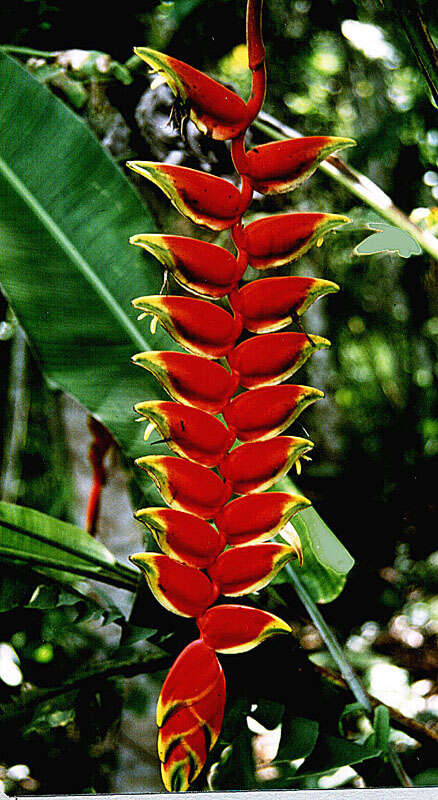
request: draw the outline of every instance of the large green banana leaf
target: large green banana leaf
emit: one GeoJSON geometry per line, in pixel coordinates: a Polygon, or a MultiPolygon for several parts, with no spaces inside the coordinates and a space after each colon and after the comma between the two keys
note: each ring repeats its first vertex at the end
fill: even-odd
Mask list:
{"type": "Polygon", "coordinates": [[[160,270],[152,259],[148,262],[127,241],[134,232],[154,230],[154,224],[147,209],[126,179],[81,120],[14,61],[0,54],[0,190],[1,284],[29,340],[43,371],[52,382],[74,396],[109,428],[125,451],[133,457],[141,452],[141,432],[133,423],[132,405],[143,397],[161,397],[161,390],[156,381],[130,363],[133,352],[160,347],[166,335],[158,332],[153,344],[147,341],[130,305],[130,300],[135,296],[160,289],[160,270]]]}
{"type": "MultiPolygon", "coordinates": [[[[164,396],[158,384],[149,374],[130,363],[131,354],[147,349],[176,349],[161,327],[153,337],[144,323],[137,323],[129,302],[136,296],[157,293],[161,283],[161,268],[127,243],[131,234],[155,230],[147,208],[126,178],[81,120],[15,61],[0,53],[0,283],[49,381],[73,396],[109,429],[127,456],[131,458],[144,454],[143,426],[134,425],[133,403],[164,396]]],[[[303,513],[314,557],[321,567],[315,599],[329,601],[340,592],[354,560],[313,510],[303,513]]],[[[160,504],[159,496],[151,484],[142,483],[149,504],[160,504]]]]}

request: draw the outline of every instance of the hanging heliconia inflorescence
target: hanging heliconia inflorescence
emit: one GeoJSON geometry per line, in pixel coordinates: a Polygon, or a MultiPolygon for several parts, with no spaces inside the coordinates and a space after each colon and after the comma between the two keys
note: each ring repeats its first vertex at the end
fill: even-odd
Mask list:
{"type": "Polygon", "coordinates": [[[283,492],[266,492],[314,446],[307,439],[281,435],[305,408],[323,395],[318,389],[300,385],[283,385],[316,350],[329,347],[327,339],[305,333],[299,318],[316,299],[339,288],[330,281],[309,277],[269,277],[238,287],[248,265],[263,271],[295,260],[332,229],[349,220],[345,216],[328,213],[289,213],[266,217],[243,227],[242,219],[255,191],[267,194],[287,192],[302,183],[330,153],[353,144],[349,138],[313,136],[267,144],[245,151],[245,133],[262,107],[266,85],[265,54],[261,30],[261,0],[247,0],[247,46],[253,86],[248,102],[197,70],[173,58],[147,48],[136,48],[137,55],[162,75],[176,96],[174,114],[182,126],[189,117],[202,132],[220,140],[231,140],[232,159],[241,180],[240,191],[229,181],[185,167],[145,161],[130,161],[129,168],[157,184],[185,217],[216,232],[231,228],[237,256],[216,245],[188,237],[145,233],[133,236],[131,242],[152,253],[179,284],[202,299],[161,294],[134,299],[134,307],[152,318],[152,333],[158,321],[188,353],[155,351],[136,354],[132,361],[154,374],[173,400],[138,402],[135,410],[148,422],[145,441],[155,427],[176,456],[146,455],[135,463],[149,474],[170,508],[144,508],[135,517],[146,525],[163,552],[134,554],[130,559],[142,570],[155,597],[171,612],[196,619],[200,636],[179,654],[164,683],[157,706],[158,748],[165,788],[183,792],[199,774],[220,733],[225,703],[225,676],[216,654],[248,651],[271,635],[291,631],[288,624],[269,612],[238,604],[214,604],[220,594],[234,599],[264,587],[291,558],[303,559],[299,538],[287,524],[293,514],[311,505],[305,497],[283,492]],[[232,313],[210,302],[227,297],[232,313]],[[279,532],[288,544],[268,542],[279,532]],[[299,332],[278,332],[295,322],[299,332]],[[237,343],[244,330],[257,334],[237,343]],[[215,361],[225,357],[229,370],[215,361]],[[248,390],[235,395],[238,386],[248,390]]]}

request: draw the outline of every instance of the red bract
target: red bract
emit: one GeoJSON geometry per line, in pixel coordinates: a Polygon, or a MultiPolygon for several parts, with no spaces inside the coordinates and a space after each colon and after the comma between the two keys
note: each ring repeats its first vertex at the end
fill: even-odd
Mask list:
{"type": "Polygon", "coordinates": [[[164,786],[170,792],[184,792],[188,789],[193,778],[194,770],[194,762],[192,754],[189,748],[182,743],[180,743],[173,749],[166,762],[161,767],[161,774],[164,786]]]}
{"type": "Polygon", "coordinates": [[[263,544],[253,544],[230,549],[220,555],[208,572],[213,582],[217,584],[221,593],[228,596],[239,596],[259,590],[268,584],[290,559],[298,556],[293,547],[281,544],[265,543],[263,544]]]}
{"type": "Polygon", "coordinates": [[[135,410],[151,422],[145,432],[145,442],[155,426],[170,448],[179,455],[208,467],[213,467],[221,461],[234,442],[235,436],[217,419],[210,414],[180,403],[165,401],[146,401],[135,405],[135,410]]]}
{"type": "Polygon", "coordinates": [[[250,265],[258,269],[265,269],[283,265],[298,258],[306,252],[326,234],[346,222],[350,222],[349,218],[343,215],[324,213],[292,213],[266,217],[251,223],[242,229],[242,238],[237,241],[238,247],[242,246],[246,251],[250,265]]]}
{"type": "Polygon", "coordinates": [[[213,686],[197,700],[189,705],[179,708],[166,719],[159,731],[158,744],[159,759],[165,761],[169,754],[169,749],[174,741],[183,736],[184,740],[188,734],[192,735],[198,730],[202,730],[204,743],[207,750],[211,748],[217,740],[222,722],[225,700],[225,681],[223,672],[221,669],[213,686]]]}
{"type": "Polygon", "coordinates": [[[236,387],[238,380],[220,365],[198,356],[170,351],[149,351],[144,353],[136,354],[132,359],[134,363],[139,365],[151,372],[159,381],[173,399],[185,404],[213,413],[218,413],[224,408],[236,387]]]}
{"type": "Polygon", "coordinates": [[[309,440],[296,437],[278,437],[267,441],[242,444],[227,455],[220,466],[220,471],[225,479],[232,487],[233,492],[239,494],[246,494],[257,491],[263,491],[269,488],[286,474],[296,460],[314,446],[309,440]]]}
{"type": "Polygon", "coordinates": [[[136,511],[135,517],[147,526],[163,552],[172,557],[188,565],[202,569],[211,565],[225,546],[225,537],[209,524],[195,515],[167,508],[150,507],[136,511]]]}
{"type": "Polygon", "coordinates": [[[130,556],[130,560],[141,569],[156,599],[167,609],[172,612],[185,617],[197,617],[216,600],[219,591],[200,570],[178,562],[166,555],[151,553],[140,553],[130,556]]]}
{"type": "Polygon", "coordinates": [[[192,709],[183,709],[166,722],[163,728],[159,730],[157,746],[158,755],[162,763],[161,767],[164,785],[171,792],[177,779],[179,791],[180,780],[186,789],[200,772],[207,758],[207,743],[206,728],[200,719],[192,713],[192,709]],[[175,771],[174,766],[175,751],[180,752],[191,767],[186,778],[186,771],[184,765],[182,777],[179,770],[175,771]]]}
{"type": "Polygon", "coordinates": [[[181,236],[154,234],[138,234],[130,238],[130,243],[140,246],[154,255],[183,287],[197,294],[213,299],[217,299],[223,297],[229,293],[239,281],[247,265],[247,260],[243,251],[238,260],[224,248],[203,241],[181,236]]]}
{"type": "Polygon", "coordinates": [[[217,658],[214,653],[202,640],[198,639],[187,646],[176,659],[165,680],[158,700],[156,716],[158,726],[161,727],[169,716],[179,708],[192,705],[211,692],[215,688],[222,673],[222,669],[217,658]]]}
{"type": "Polygon", "coordinates": [[[150,315],[158,320],[175,341],[192,353],[211,358],[219,358],[226,355],[234,345],[242,329],[241,319],[231,316],[228,312],[213,304],[198,299],[176,296],[155,295],[157,296],[140,297],[133,300],[132,305],[143,312],[142,316],[150,315]]]}
{"type": "Polygon", "coordinates": [[[216,474],[206,468],[195,463],[174,457],[164,456],[147,456],[136,459],[135,464],[147,472],[156,485],[167,504],[178,510],[187,511],[204,519],[212,519],[231,495],[231,491],[216,474]]]}
{"type": "Polygon", "coordinates": [[[237,605],[221,605],[209,609],[197,620],[202,639],[206,645],[218,652],[227,653],[236,653],[245,652],[255,647],[270,636],[281,633],[289,633],[291,629],[289,625],[276,616],[260,609],[237,605]]]}
{"type": "Polygon", "coordinates": [[[237,223],[249,204],[252,195],[246,192],[242,195],[233,184],[226,180],[190,168],[146,161],[134,161],[126,163],[132,170],[156,184],[166,195],[177,209],[181,213],[193,222],[216,231],[228,229],[237,223]]]}
{"type": "Polygon", "coordinates": [[[233,399],[224,410],[224,418],[230,430],[242,441],[257,441],[274,437],[286,429],[299,415],[306,407],[324,395],[321,391],[312,387],[293,385],[278,385],[254,389],[249,392],[244,392],[233,399]]]}
{"type": "Polygon", "coordinates": [[[208,751],[216,741],[221,727],[225,702],[225,680],[222,669],[214,652],[201,640],[197,640],[186,647],[178,657],[170,670],[162,688],[157,707],[157,723],[160,728],[159,739],[159,755],[163,762],[162,769],[163,780],[167,789],[176,791],[187,789],[190,782],[202,767],[208,751]]]}
{"type": "Polygon", "coordinates": [[[336,292],[340,289],[336,284],[330,281],[317,278],[293,276],[294,277],[277,277],[260,279],[247,284],[237,292],[233,292],[231,299],[233,307],[243,318],[243,325],[250,331],[257,333],[266,333],[278,330],[289,325],[300,316],[319,298],[330,293],[336,292]]]}
{"type": "Polygon", "coordinates": [[[200,700],[188,706],[182,707],[170,716],[160,729],[158,739],[158,752],[162,765],[162,775],[164,784],[169,791],[177,789],[182,790],[188,788],[189,783],[197,777],[205,762],[208,750],[212,748],[217,740],[222,724],[225,702],[225,680],[222,670],[210,692],[206,693],[200,700]]]}
{"type": "Polygon", "coordinates": [[[263,541],[271,538],[283,528],[294,514],[310,506],[310,502],[307,498],[297,495],[281,492],[270,492],[265,494],[256,494],[240,497],[225,505],[215,517],[215,523],[219,531],[230,545],[239,545],[249,542],[263,541]]]}
{"type": "Polygon", "coordinates": [[[330,342],[322,337],[313,335],[309,337],[304,334],[291,332],[266,334],[251,338],[238,345],[228,356],[228,361],[239,383],[249,389],[281,383],[295,373],[316,350],[330,347],[330,342]]]}
{"type": "Polygon", "coordinates": [[[294,189],[310,177],[322,161],[336,151],[354,145],[354,140],[340,137],[317,136],[292,139],[260,145],[245,153],[239,139],[233,142],[232,151],[234,164],[239,173],[248,177],[254,189],[265,194],[275,194],[287,192],[294,189]]]}
{"type": "Polygon", "coordinates": [[[172,91],[179,99],[185,111],[201,131],[210,135],[216,140],[225,140],[235,137],[243,130],[247,128],[250,122],[244,101],[236,94],[196,69],[176,59],[148,48],[138,47],[134,51],[140,58],[162,74],[172,91]]]}

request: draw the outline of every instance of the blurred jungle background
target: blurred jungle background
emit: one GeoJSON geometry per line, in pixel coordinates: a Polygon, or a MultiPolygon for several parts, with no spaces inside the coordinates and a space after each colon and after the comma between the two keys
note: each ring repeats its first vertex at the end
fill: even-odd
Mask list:
{"type": "MultiPolygon", "coordinates": [[[[356,561],[341,593],[320,608],[371,696],[394,710],[389,737],[414,785],[437,785],[438,701],[438,553],[436,546],[438,420],[435,414],[438,329],[437,269],[433,254],[379,212],[389,198],[421,231],[438,234],[438,118],[432,96],[395,9],[398,5],[369,0],[264,0],[264,38],[267,50],[268,88],[261,125],[251,127],[247,143],[263,142],[292,128],[303,135],[328,134],[352,137],[357,141],[344,160],[383,191],[374,207],[321,169],[295,193],[274,197],[256,196],[249,214],[317,210],[348,214],[353,222],[297,262],[297,273],[335,280],[342,290],[306,313],[306,330],[329,337],[332,349],[308,362],[297,381],[322,388],[326,397],[299,418],[315,445],[314,458],[296,482],[356,561]],[[419,739],[408,720],[420,722],[419,739]]],[[[165,671],[145,675],[128,668],[68,684],[83,665],[122,664],[149,642],[163,654],[177,652],[187,630],[151,599],[138,598],[128,626],[132,595],[118,586],[72,592],[51,574],[43,575],[7,558],[1,562],[0,643],[0,786],[12,794],[162,790],[155,747],[154,705],[165,671]],[[42,691],[38,702],[24,702],[36,686],[42,691]]],[[[85,4],[18,0],[0,9],[3,51],[24,66],[30,76],[82,119],[121,170],[131,158],[167,161],[234,178],[228,146],[201,136],[189,122],[186,143],[168,123],[173,99],[165,84],[151,89],[152,76],[132,55],[133,45],[147,45],[186,61],[249,96],[242,0],[126,1],[94,16],[85,4]]],[[[358,747],[365,743],[373,725],[345,686],[329,677],[337,669],[317,629],[288,582],[264,591],[265,605],[290,621],[294,640],[266,645],[248,655],[230,658],[230,702],[221,744],[214,752],[210,788],[325,788],[398,785],[387,760],[328,748],[314,757],[313,767],[295,778],[299,758],[310,756],[315,727],[358,747]],[[272,768],[274,729],[290,771],[272,768]]],[[[0,321],[2,499],[83,527],[91,474],[87,454],[91,439],[85,409],[73,398],[48,384],[8,301],[3,296],[0,321]]],[[[126,566],[128,555],[142,548],[143,527],[132,519],[132,510],[145,504],[132,477],[132,461],[113,447],[106,462],[108,478],[103,494],[96,536],[126,566]]],[[[198,236],[159,191],[129,174],[145,205],[144,228],[198,236]]],[[[432,39],[438,37],[438,21],[432,0],[418,3],[432,39]]],[[[159,292],[162,272],[156,267],[142,294],[159,292]]],[[[78,327],[89,309],[75,297],[78,327]]],[[[20,136],[20,124],[10,118],[9,136],[20,136]]],[[[83,220],[91,237],[96,216],[83,220]]],[[[222,235],[214,240],[229,247],[229,237],[222,235]]],[[[44,164],[32,163],[44,179],[44,164]]],[[[16,107],[18,121],[28,108],[16,107]]],[[[42,292],[46,267],[41,263],[42,292]]]]}

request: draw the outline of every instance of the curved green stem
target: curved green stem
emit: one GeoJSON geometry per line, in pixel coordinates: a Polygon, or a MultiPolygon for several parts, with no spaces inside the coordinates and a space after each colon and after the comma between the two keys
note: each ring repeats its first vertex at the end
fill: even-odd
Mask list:
{"type": "MultiPolygon", "coordinates": [[[[373,708],[368,695],[354,671],[334,633],[325,620],[294,569],[288,564],[285,568],[297,594],[320,634],[345,681],[356,699],[368,713],[372,712],[373,708]]],[[[390,747],[388,754],[389,761],[402,786],[413,786],[406,773],[396,752],[390,747]]]]}
{"type": "Polygon", "coordinates": [[[9,53],[19,55],[23,55],[32,57],[45,58],[53,58],[59,55],[59,51],[48,51],[38,50],[33,48],[22,46],[10,45],[6,44],[4,45],[0,45],[0,52],[9,53]]]}

